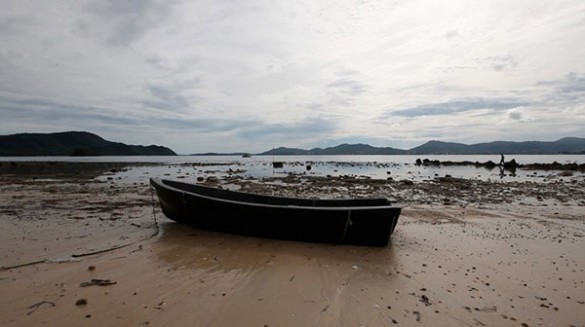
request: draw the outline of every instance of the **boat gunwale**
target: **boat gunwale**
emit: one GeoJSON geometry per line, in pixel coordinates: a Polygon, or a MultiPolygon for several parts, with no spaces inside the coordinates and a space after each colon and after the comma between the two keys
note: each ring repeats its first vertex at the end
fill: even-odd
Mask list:
{"type": "MultiPolygon", "coordinates": [[[[170,191],[190,195],[208,200],[216,201],[233,204],[268,208],[291,209],[309,210],[328,211],[363,211],[370,210],[393,209],[400,209],[403,207],[392,204],[392,202],[384,198],[374,198],[377,199],[382,199],[388,201],[389,205],[365,206],[317,206],[293,205],[295,204],[288,205],[266,204],[257,202],[232,200],[223,198],[210,196],[184,190],[165,184],[164,181],[168,181],[181,184],[190,185],[190,184],[178,181],[159,178],[150,178],[152,186],[153,182],[170,191]]],[[[236,193],[247,195],[255,195],[295,200],[295,198],[278,197],[266,195],[219,189],[219,190],[236,193]]],[[[211,187],[198,185],[192,184],[196,186],[214,189],[211,187]]],[[[328,201],[325,199],[316,199],[316,201],[328,201]]],[[[346,200],[350,201],[353,199],[348,199],[346,200]]]]}

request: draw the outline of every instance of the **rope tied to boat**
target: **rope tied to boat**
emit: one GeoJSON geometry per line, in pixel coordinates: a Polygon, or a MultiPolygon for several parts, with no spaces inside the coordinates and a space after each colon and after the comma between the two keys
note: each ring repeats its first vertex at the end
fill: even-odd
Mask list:
{"type": "MultiPolygon", "coordinates": [[[[89,252],[75,253],[69,255],[70,258],[73,259],[95,255],[109,252],[123,248],[127,247],[136,243],[147,240],[156,236],[160,233],[160,227],[158,223],[156,218],[156,214],[154,196],[154,191],[151,186],[151,196],[153,208],[153,215],[155,228],[155,232],[147,238],[137,240],[133,242],[113,246],[109,248],[90,251],[89,252]]],[[[29,266],[46,263],[58,262],[46,257],[45,259],[38,260],[19,264],[10,266],[0,266],[0,271],[2,271],[29,266]]]]}
{"type": "Polygon", "coordinates": [[[159,224],[158,224],[156,216],[156,209],[154,195],[154,187],[150,186],[152,207],[153,216],[154,224],[156,229],[156,233],[153,235],[155,235],[159,234],[160,230],[159,224]]]}
{"type": "Polygon", "coordinates": [[[353,224],[351,220],[351,210],[348,210],[348,213],[346,223],[341,237],[339,241],[339,243],[342,243],[345,238],[347,231],[349,226],[353,224]]]}

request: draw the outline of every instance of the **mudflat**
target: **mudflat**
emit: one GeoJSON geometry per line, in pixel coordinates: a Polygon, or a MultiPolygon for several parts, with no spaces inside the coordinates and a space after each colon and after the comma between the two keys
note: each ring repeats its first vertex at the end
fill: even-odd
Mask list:
{"type": "Polygon", "coordinates": [[[177,224],[164,217],[149,186],[143,183],[132,184],[93,178],[124,167],[103,165],[99,167],[73,165],[32,169],[0,174],[0,326],[82,325],[149,326],[571,326],[585,326],[585,179],[583,175],[563,176],[538,183],[486,181],[446,178],[417,182],[348,178],[302,178],[293,176],[264,180],[242,179],[232,176],[203,182],[253,192],[305,197],[389,196],[404,207],[388,247],[367,247],[274,240],[211,232],[177,224]]]}

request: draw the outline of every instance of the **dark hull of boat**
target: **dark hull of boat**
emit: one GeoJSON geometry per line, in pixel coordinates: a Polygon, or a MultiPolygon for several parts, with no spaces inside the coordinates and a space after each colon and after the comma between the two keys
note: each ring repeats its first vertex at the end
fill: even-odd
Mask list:
{"type": "Polygon", "coordinates": [[[315,242],[337,243],[376,246],[386,246],[396,225],[402,208],[393,205],[386,199],[322,200],[287,198],[268,196],[225,190],[155,178],[150,181],[156,191],[162,211],[169,218],[175,221],[211,230],[270,238],[315,242]]]}

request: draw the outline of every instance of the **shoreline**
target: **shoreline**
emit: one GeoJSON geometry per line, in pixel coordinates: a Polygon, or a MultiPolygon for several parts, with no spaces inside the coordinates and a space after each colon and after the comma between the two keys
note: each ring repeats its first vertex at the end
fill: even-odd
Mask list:
{"type": "Polygon", "coordinates": [[[69,179],[73,178],[86,179],[101,177],[106,175],[137,180],[150,172],[166,176],[174,175],[178,178],[185,178],[192,174],[224,178],[225,176],[256,179],[284,178],[291,175],[300,177],[317,178],[321,177],[334,178],[352,177],[379,180],[410,180],[414,182],[437,178],[448,177],[489,181],[499,179],[503,182],[536,181],[541,179],[566,178],[585,178],[585,164],[579,164],[575,162],[561,163],[556,162],[546,163],[516,164],[514,160],[500,167],[491,162],[423,160],[418,159],[411,163],[379,162],[375,161],[361,162],[333,161],[294,161],[283,163],[284,167],[274,168],[270,167],[271,162],[242,161],[220,162],[178,162],[174,163],[160,162],[105,162],[93,161],[83,162],[61,161],[0,161],[0,176],[9,177],[9,176],[39,178],[47,177],[69,179]]]}
{"type": "Polygon", "coordinates": [[[361,325],[374,326],[413,325],[458,326],[504,325],[508,326],[585,325],[585,259],[582,254],[585,243],[585,180],[579,176],[555,180],[547,183],[482,181],[442,177],[420,182],[377,180],[350,177],[336,178],[306,178],[302,176],[287,176],[260,180],[226,176],[204,180],[206,184],[260,193],[266,192],[289,196],[324,197],[355,196],[390,196],[404,205],[389,247],[377,248],[273,240],[210,232],[173,223],[162,215],[148,185],[128,183],[115,178],[103,180],[93,178],[94,169],[76,174],[48,174],[34,180],[32,175],[0,175],[0,246],[3,250],[1,266],[24,266],[0,270],[0,285],[4,295],[0,302],[0,324],[4,326],[73,325],[162,325],[191,326],[195,321],[201,325],[226,325],[283,326],[361,325]]]}

